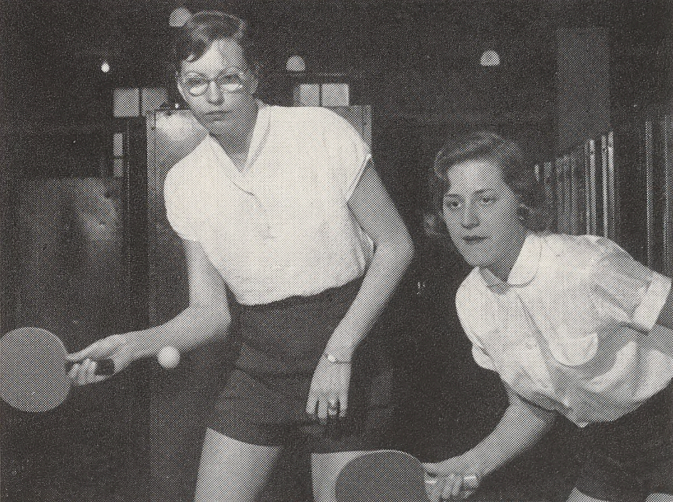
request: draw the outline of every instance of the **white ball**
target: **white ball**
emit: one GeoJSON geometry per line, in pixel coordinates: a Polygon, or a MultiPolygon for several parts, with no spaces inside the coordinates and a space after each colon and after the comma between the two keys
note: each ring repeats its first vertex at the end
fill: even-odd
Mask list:
{"type": "Polygon", "coordinates": [[[179,364],[180,358],[180,354],[178,350],[174,347],[170,346],[166,346],[161,349],[158,354],[157,357],[159,363],[162,367],[167,369],[171,369],[175,368],[179,364]]]}

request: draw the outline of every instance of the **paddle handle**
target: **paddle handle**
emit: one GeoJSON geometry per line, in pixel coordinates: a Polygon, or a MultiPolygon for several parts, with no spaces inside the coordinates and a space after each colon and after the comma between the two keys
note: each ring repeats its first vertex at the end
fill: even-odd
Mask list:
{"type": "MultiPolygon", "coordinates": [[[[111,359],[96,360],[96,367],[95,374],[97,375],[106,376],[113,375],[115,371],[114,361],[111,359]]],[[[66,362],[66,372],[70,369],[74,363],[70,362],[66,362]]]]}

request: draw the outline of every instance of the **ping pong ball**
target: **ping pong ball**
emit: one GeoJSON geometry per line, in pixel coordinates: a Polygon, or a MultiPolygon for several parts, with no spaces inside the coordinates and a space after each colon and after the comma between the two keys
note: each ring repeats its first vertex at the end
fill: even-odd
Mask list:
{"type": "Polygon", "coordinates": [[[171,369],[175,368],[179,364],[180,358],[180,354],[178,350],[174,347],[170,346],[166,346],[161,349],[158,354],[157,357],[159,363],[162,367],[167,369],[171,369]]]}

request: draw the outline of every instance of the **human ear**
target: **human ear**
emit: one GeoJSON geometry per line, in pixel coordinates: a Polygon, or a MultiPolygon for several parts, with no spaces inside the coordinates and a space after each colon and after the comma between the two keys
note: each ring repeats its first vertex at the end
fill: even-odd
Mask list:
{"type": "Polygon", "coordinates": [[[517,209],[517,214],[519,221],[524,222],[529,219],[531,211],[531,208],[525,204],[524,203],[520,203],[517,209]]]}

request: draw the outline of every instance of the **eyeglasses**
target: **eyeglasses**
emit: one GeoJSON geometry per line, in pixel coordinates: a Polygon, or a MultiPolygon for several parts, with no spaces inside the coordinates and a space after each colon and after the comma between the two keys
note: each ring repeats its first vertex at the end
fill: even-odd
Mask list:
{"type": "Polygon", "coordinates": [[[239,70],[233,72],[229,70],[227,72],[223,72],[211,79],[201,74],[193,73],[182,76],[178,76],[180,82],[186,89],[189,94],[196,97],[204,94],[209,87],[211,82],[215,83],[221,92],[232,93],[240,91],[244,86],[248,70],[239,70]]]}

